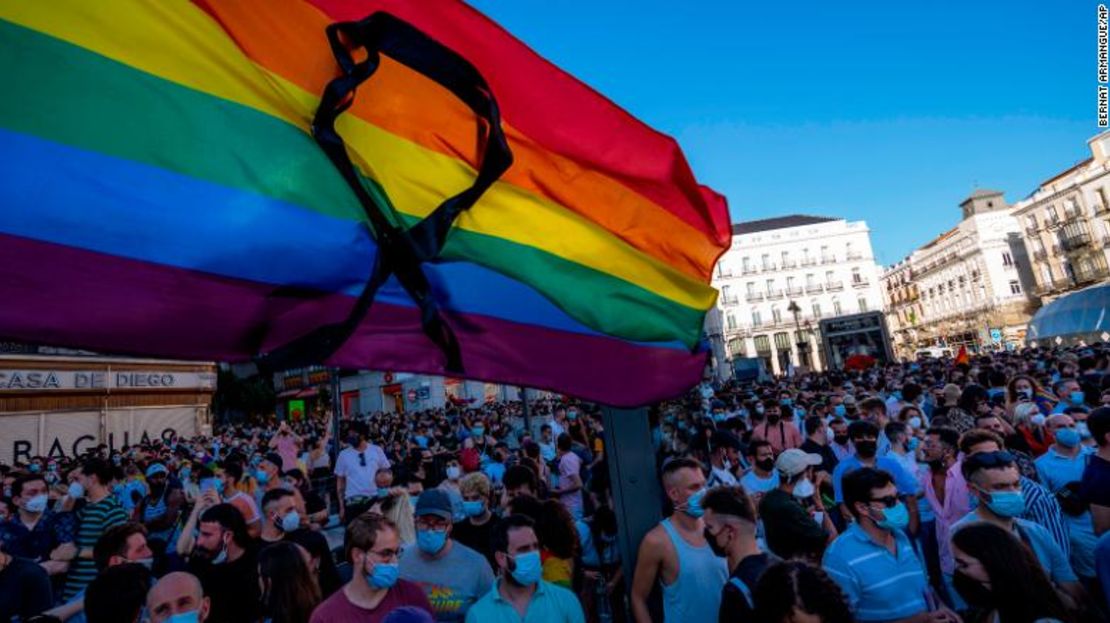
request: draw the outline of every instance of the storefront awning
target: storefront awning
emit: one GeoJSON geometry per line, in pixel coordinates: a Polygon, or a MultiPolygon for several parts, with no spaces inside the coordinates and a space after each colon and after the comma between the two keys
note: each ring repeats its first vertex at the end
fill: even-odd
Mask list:
{"type": "Polygon", "coordinates": [[[310,387],[302,390],[298,393],[296,395],[297,398],[302,398],[313,397],[318,394],[318,388],[314,387],[310,387]]]}
{"type": "Polygon", "coordinates": [[[277,394],[277,398],[287,398],[296,396],[301,390],[299,389],[290,389],[292,390],[287,390],[277,394]]]}

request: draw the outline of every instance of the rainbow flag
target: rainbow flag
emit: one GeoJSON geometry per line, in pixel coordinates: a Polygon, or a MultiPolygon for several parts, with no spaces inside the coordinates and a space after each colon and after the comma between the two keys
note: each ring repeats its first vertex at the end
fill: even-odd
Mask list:
{"type": "Polygon", "coordinates": [[[0,0],[0,69],[5,87],[0,113],[0,337],[138,355],[242,361],[280,350],[322,326],[348,322],[368,289],[373,301],[326,359],[333,366],[448,373],[442,341],[428,338],[432,315],[457,346],[465,377],[553,390],[624,407],[673,396],[699,381],[706,361],[701,326],[718,293],[708,284],[715,261],[731,242],[725,199],[697,183],[677,145],[545,60],[475,10],[455,0],[212,0],[151,2],[142,0],[0,0]],[[428,40],[374,56],[327,30],[336,23],[356,24],[381,14],[428,40]],[[334,131],[353,170],[347,176],[312,134],[328,90],[353,71],[338,60],[343,53],[374,71],[335,105],[334,131]],[[412,240],[447,204],[464,195],[461,208],[429,235],[431,252],[412,253],[412,240]],[[458,57],[448,68],[418,51],[439,46],[458,57]],[[495,146],[510,160],[486,176],[495,146]],[[380,265],[388,279],[369,288],[380,265]]]}

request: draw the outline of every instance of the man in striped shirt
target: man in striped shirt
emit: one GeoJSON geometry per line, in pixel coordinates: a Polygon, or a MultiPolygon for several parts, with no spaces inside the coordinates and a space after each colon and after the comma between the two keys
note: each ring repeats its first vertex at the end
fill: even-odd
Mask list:
{"type": "Polygon", "coordinates": [[[53,559],[71,561],[63,598],[68,601],[82,591],[97,575],[93,552],[96,542],[111,527],[125,523],[128,519],[127,513],[111,493],[113,474],[112,466],[103,459],[93,458],[85,462],[70,493],[75,497],[84,497],[87,503],[77,513],[78,526],[75,543],[61,546],[51,555],[53,559]]]}

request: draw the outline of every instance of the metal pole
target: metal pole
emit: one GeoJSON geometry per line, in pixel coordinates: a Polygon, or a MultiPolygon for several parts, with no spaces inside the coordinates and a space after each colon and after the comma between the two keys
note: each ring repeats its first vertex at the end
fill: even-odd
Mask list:
{"type": "Polygon", "coordinates": [[[622,409],[602,407],[602,415],[604,447],[610,478],[614,508],[618,525],[618,545],[620,549],[626,587],[631,588],[639,546],[645,534],[662,520],[662,489],[657,477],[657,470],[646,408],[622,409]]]}
{"type": "Polygon", "coordinates": [[[529,436],[533,435],[531,423],[531,416],[528,403],[527,391],[527,387],[520,386],[519,388],[522,404],[522,414],[524,422],[524,428],[529,436]]]}
{"type": "Polygon", "coordinates": [[[339,452],[340,440],[340,421],[342,413],[342,401],[340,393],[341,387],[339,376],[340,368],[331,368],[332,392],[332,421],[331,425],[332,449],[332,464],[334,465],[339,452]]]}

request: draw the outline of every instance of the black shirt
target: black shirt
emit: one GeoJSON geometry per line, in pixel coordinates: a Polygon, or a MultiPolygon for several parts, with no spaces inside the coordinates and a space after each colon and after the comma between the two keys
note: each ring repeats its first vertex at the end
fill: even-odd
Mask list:
{"type": "Polygon", "coordinates": [[[1092,455],[1089,460],[1083,472],[1080,488],[1080,494],[1088,504],[1105,507],[1110,507],[1110,463],[1097,455],[1092,455]]]}
{"type": "Polygon", "coordinates": [[[24,620],[45,611],[53,605],[50,579],[45,570],[36,563],[26,559],[11,557],[9,563],[0,573],[0,621],[11,621],[17,616],[24,620]]]}
{"type": "Polygon", "coordinates": [[[473,525],[468,519],[455,523],[452,529],[451,538],[456,541],[482,554],[490,563],[493,568],[497,568],[491,545],[491,536],[497,521],[496,517],[491,516],[488,522],[481,525],[473,525]]]}
{"type": "Polygon", "coordinates": [[[777,555],[787,559],[802,556],[819,560],[827,542],[827,536],[823,529],[797,499],[791,494],[779,489],[775,489],[765,494],[759,505],[759,514],[762,519],[768,548],[777,555]]]}
{"type": "Polygon", "coordinates": [[[822,457],[823,461],[818,467],[818,470],[823,471],[831,475],[835,469],[838,462],[835,452],[827,445],[823,445],[816,442],[811,439],[807,438],[799,448],[808,453],[816,454],[822,457]]]}
{"type": "Polygon", "coordinates": [[[780,559],[769,553],[762,553],[745,557],[730,574],[730,578],[722,590],[722,597],[719,612],[719,623],[732,623],[739,621],[749,620],[752,612],[748,599],[735,584],[733,578],[738,579],[747,589],[749,596],[753,593],[757,582],[764,570],[780,559]]]}
{"type": "Polygon", "coordinates": [[[189,562],[188,570],[200,580],[204,593],[211,601],[211,610],[205,623],[244,623],[258,620],[260,612],[257,560],[258,545],[252,542],[239,559],[216,565],[206,560],[202,560],[194,556],[189,562]]]}

